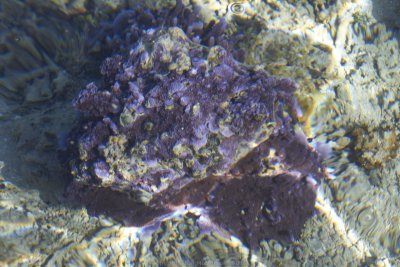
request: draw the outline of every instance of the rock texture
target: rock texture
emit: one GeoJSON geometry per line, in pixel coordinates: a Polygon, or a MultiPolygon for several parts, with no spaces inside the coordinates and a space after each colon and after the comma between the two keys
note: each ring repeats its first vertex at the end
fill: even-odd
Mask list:
{"type": "Polygon", "coordinates": [[[266,72],[248,67],[236,61],[230,52],[220,46],[207,47],[191,41],[179,27],[169,27],[146,32],[132,47],[129,54],[114,55],[104,61],[101,70],[105,79],[101,89],[91,82],[74,101],[74,107],[86,115],[73,134],[71,150],[75,156],[71,162],[74,179],[68,189],[69,194],[78,198],[95,211],[106,212],[117,217],[131,225],[142,225],[156,222],[162,217],[187,205],[198,206],[205,210],[203,214],[224,231],[238,236],[248,244],[255,245],[261,240],[274,237],[283,240],[294,240],[299,234],[304,223],[313,213],[317,187],[324,172],[318,153],[308,144],[305,135],[295,129],[299,107],[293,94],[298,86],[291,80],[267,76],[266,72]]]}

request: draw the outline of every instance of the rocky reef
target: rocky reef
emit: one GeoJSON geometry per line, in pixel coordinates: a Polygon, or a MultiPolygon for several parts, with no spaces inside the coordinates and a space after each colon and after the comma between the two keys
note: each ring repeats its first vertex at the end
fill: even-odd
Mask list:
{"type": "Polygon", "coordinates": [[[98,27],[94,28],[90,38],[88,38],[86,46],[89,54],[98,58],[104,59],[104,54],[119,53],[124,53],[129,52],[132,44],[138,41],[146,31],[151,31],[159,27],[178,27],[183,30],[188,38],[193,42],[207,46],[220,45],[234,55],[235,59],[243,61],[243,50],[238,46],[239,41],[243,39],[244,35],[230,27],[230,32],[228,33],[228,24],[225,18],[210,18],[206,19],[200,12],[201,6],[194,4],[190,6],[186,6],[182,0],[178,0],[174,5],[170,3],[166,3],[166,7],[158,9],[147,7],[146,3],[136,4],[128,8],[122,9],[114,16],[110,19],[102,22],[98,27]]]}
{"type": "MultiPolygon", "coordinates": [[[[325,173],[319,154],[309,145],[305,136],[296,126],[301,111],[294,95],[298,86],[292,80],[269,76],[264,70],[252,68],[236,61],[230,50],[209,41],[206,46],[188,37],[183,30],[177,27],[158,27],[143,32],[141,37],[131,45],[128,53],[115,54],[104,60],[101,69],[104,80],[101,86],[90,82],[73,102],[74,107],[83,114],[81,122],[71,134],[69,151],[72,156],[70,163],[73,179],[67,189],[67,195],[81,201],[93,212],[111,215],[129,225],[142,226],[157,225],[163,218],[176,212],[194,207],[201,209],[200,215],[206,219],[206,228],[218,229],[220,233],[233,234],[254,248],[261,240],[272,238],[288,241],[297,239],[305,222],[313,213],[317,187],[325,173]]],[[[219,35],[219,30],[211,33],[219,35]]]]}
{"type": "MultiPolygon", "coordinates": [[[[377,8],[395,10],[390,1],[334,1],[326,0],[240,1],[184,0],[184,9],[200,11],[201,17],[192,16],[185,11],[185,21],[160,19],[178,13],[170,11],[176,0],[114,1],[104,0],[2,0],[0,4],[0,89],[0,230],[0,266],[78,266],[82,265],[129,266],[400,266],[400,195],[399,125],[400,109],[400,61],[398,33],[392,31],[394,20],[388,21],[376,14],[377,8]],[[239,32],[246,37],[236,44],[243,49],[244,62],[254,70],[262,69],[274,76],[290,78],[299,85],[294,93],[303,111],[300,124],[310,143],[319,150],[321,144],[329,144],[331,151],[324,163],[328,171],[328,178],[320,184],[315,205],[318,214],[307,220],[298,240],[288,243],[273,239],[283,227],[267,225],[263,217],[267,212],[259,213],[260,194],[274,194],[279,212],[283,207],[276,193],[286,197],[286,185],[274,184],[269,187],[266,180],[287,181],[279,172],[261,175],[259,169],[274,165],[272,160],[260,160],[263,154],[278,147],[281,154],[289,149],[281,146],[301,137],[299,130],[289,130],[290,136],[271,134],[266,141],[236,163],[224,174],[208,175],[204,178],[188,175],[191,185],[164,195],[155,193],[147,203],[138,201],[134,193],[114,191],[108,186],[79,184],[70,196],[82,199],[88,208],[63,198],[64,182],[61,174],[72,170],[58,164],[57,149],[65,150],[67,143],[64,137],[77,118],[71,102],[83,85],[93,81],[99,92],[108,91],[115,81],[114,76],[99,82],[99,65],[106,57],[119,54],[123,65],[131,48],[146,34],[140,32],[136,39],[125,38],[135,31],[134,25],[146,32],[150,30],[160,36],[158,25],[141,24],[132,16],[125,17],[117,14],[128,14],[133,10],[149,11],[157,21],[167,21],[165,28],[175,26],[181,28],[192,42],[211,48],[218,43],[230,54],[235,53],[218,41],[211,45],[202,41],[204,29],[211,20],[225,20],[227,27],[223,35],[232,43],[232,32],[239,32]],[[257,239],[246,238],[247,232],[259,236],[258,229],[266,229],[262,236],[273,236],[257,245],[258,250],[249,248],[228,234],[234,234],[246,243],[255,244],[257,239]],[[84,47],[98,56],[93,63],[84,47]],[[112,217],[128,225],[146,225],[142,227],[126,227],[112,217]],[[189,24],[195,25],[196,31],[187,31],[189,24]],[[85,31],[99,25],[101,30],[85,31]],[[195,19],[190,23],[187,15],[195,19]],[[197,28],[202,22],[203,30],[197,28]]],[[[80,165],[78,141],[85,131],[83,127],[90,121],[95,124],[107,116],[119,127],[117,113],[94,117],[85,111],[70,141],[76,142],[69,149],[76,165],[80,165]]],[[[285,123],[284,129],[297,128],[296,122],[285,123]]],[[[291,213],[296,223],[301,224],[298,213],[291,213]]],[[[291,107],[288,101],[278,99],[283,107],[291,107]]],[[[106,145],[113,132],[103,139],[106,145]]],[[[88,169],[89,176],[96,181],[94,174],[88,169]]],[[[84,163],[90,167],[94,160],[84,163]]]]}

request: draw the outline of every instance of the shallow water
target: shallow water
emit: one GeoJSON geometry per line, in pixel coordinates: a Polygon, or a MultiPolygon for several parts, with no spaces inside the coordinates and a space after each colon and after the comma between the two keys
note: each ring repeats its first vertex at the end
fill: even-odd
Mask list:
{"type": "MultiPolygon", "coordinates": [[[[80,116],[72,107],[71,101],[88,82],[100,80],[99,63],[112,52],[106,47],[92,44],[100,25],[109,24],[126,5],[125,1],[67,1],[63,2],[4,0],[0,4],[0,164],[0,266],[15,266],[233,266],[399,266],[400,240],[399,152],[400,84],[400,62],[397,18],[388,17],[391,13],[384,10],[400,10],[396,1],[294,1],[259,1],[239,2],[217,1],[194,1],[205,20],[223,17],[246,36],[238,46],[245,51],[243,60],[250,65],[267,70],[270,74],[294,79],[301,87],[296,95],[303,113],[301,128],[314,147],[329,146],[327,159],[328,177],[319,187],[316,206],[317,214],[308,220],[300,238],[289,244],[271,240],[261,242],[258,250],[250,250],[237,239],[223,233],[199,214],[199,209],[176,214],[148,228],[125,227],[107,216],[93,216],[81,205],[65,198],[63,194],[71,171],[63,165],[66,136],[80,116]]],[[[153,8],[168,7],[168,2],[151,0],[144,3],[153,8]]],[[[137,1],[128,1],[132,9],[137,1]]]]}

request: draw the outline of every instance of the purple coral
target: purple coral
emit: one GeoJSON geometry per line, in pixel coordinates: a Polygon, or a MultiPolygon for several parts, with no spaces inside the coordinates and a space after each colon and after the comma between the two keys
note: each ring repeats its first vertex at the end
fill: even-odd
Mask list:
{"type": "Polygon", "coordinates": [[[74,100],[73,105],[76,110],[83,112],[89,113],[89,114],[97,117],[101,117],[111,113],[117,113],[120,107],[119,100],[108,91],[99,91],[94,82],[87,85],[85,90],[81,91],[78,97],[74,100]]]}
{"type": "Polygon", "coordinates": [[[161,26],[166,28],[171,27],[180,27],[192,41],[196,43],[208,46],[220,45],[232,53],[236,59],[240,60],[243,56],[243,52],[239,49],[234,49],[233,45],[243,38],[242,34],[236,33],[230,37],[233,41],[229,41],[227,32],[228,24],[223,18],[218,21],[212,20],[207,23],[203,21],[200,15],[199,8],[195,6],[192,9],[185,6],[181,0],[177,0],[175,5],[170,9],[152,10],[139,5],[132,9],[125,9],[120,11],[112,21],[102,23],[99,28],[95,29],[96,34],[86,42],[88,51],[94,54],[102,52],[115,52],[128,51],[132,43],[136,42],[144,35],[153,32],[156,28],[161,26]]]}
{"type": "MultiPolygon", "coordinates": [[[[78,156],[72,160],[74,178],[68,189],[69,194],[82,201],[92,211],[108,213],[128,224],[143,225],[154,221],[181,206],[189,204],[201,207],[215,224],[240,238],[251,246],[256,246],[259,241],[268,238],[291,240],[297,237],[306,219],[313,214],[316,195],[316,187],[324,173],[317,153],[293,131],[297,119],[298,105],[293,95],[299,86],[290,79],[271,77],[261,70],[255,70],[236,61],[229,51],[220,46],[207,47],[191,41],[181,29],[161,27],[143,35],[138,41],[130,45],[129,53],[114,56],[106,59],[101,70],[105,80],[104,88],[100,90],[91,82],[73,103],[76,109],[87,114],[84,122],[76,132],[78,156]]],[[[222,25],[210,30],[208,36],[219,34],[227,27],[222,25]]],[[[190,32],[196,32],[200,26],[190,28],[190,32]]],[[[172,23],[179,25],[173,18],[172,23]]]]}

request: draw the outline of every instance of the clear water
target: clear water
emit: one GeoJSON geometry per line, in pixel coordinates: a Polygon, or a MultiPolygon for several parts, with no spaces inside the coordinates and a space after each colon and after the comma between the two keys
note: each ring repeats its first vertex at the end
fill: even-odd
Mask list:
{"type": "MultiPolygon", "coordinates": [[[[59,155],[66,147],[66,137],[78,117],[70,102],[87,83],[99,79],[99,63],[108,55],[107,49],[96,43],[100,28],[114,19],[121,10],[137,5],[136,1],[63,1],[45,1],[1,0],[0,8],[0,266],[306,266],[400,266],[400,200],[399,193],[400,165],[399,156],[400,80],[399,27],[400,1],[250,1],[246,2],[212,1],[195,1],[205,20],[223,17],[246,37],[237,45],[245,51],[244,59],[247,64],[266,69],[270,74],[294,79],[301,86],[297,95],[303,114],[301,127],[313,146],[326,153],[327,178],[320,185],[316,206],[317,214],[306,223],[301,238],[290,244],[269,240],[261,242],[259,251],[250,250],[236,239],[227,237],[216,229],[200,227],[191,215],[177,213],[152,229],[126,228],[107,216],[89,216],[85,208],[64,198],[63,193],[69,174],[59,155]]],[[[168,1],[144,1],[151,8],[168,8],[168,1]]]]}

